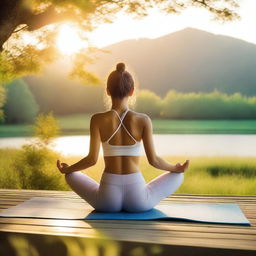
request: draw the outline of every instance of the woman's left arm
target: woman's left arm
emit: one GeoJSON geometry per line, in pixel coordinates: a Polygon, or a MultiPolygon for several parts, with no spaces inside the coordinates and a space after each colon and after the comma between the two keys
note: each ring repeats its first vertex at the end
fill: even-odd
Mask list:
{"type": "Polygon", "coordinates": [[[65,174],[73,172],[82,170],[90,167],[96,164],[98,158],[100,146],[100,134],[97,119],[97,114],[96,114],[91,117],[90,126],[90,147],[89,152],[87,156],[76,163],[70,166],[64,163],[60,163],[59,159],[58,161],[57,159],[57,166],[61,173],[65,173],[65,174]]]}

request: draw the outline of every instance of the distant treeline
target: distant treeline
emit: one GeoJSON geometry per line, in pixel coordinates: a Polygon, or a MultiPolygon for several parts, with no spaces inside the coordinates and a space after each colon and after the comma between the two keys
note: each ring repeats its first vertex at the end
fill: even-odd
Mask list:
{"type": "MultiPolygon", "coordinates": [[[[104,103],[104,94],[105,88],[97,86],[85,86],[77,85],[71,86],[63,84],[56,84],[56,86],[38,85],[29,86],[22,80],[17,80],[6,86],[7,94],[7,98],[3,109],[5,117],[4,123],[31,123],[38,112],[42,112],[47,113],[52,111],[56,115],[67,115],[79,113],[92,113],[106,110],[104,103]]],[[[153,92],[148,90],[138,90],[137,95],[136,102],[134,106],[135,111],[147,113],[151,118],[174,119],[256,119],[256,96],[252,97],[243,96],[239,93],[231,94],[227,94],[217,91],[218,90],[208,93],[183,93],[171,90],[162,98],[153,92]]]]}
{"type": "Polygon", "coordinates": [[[140,112],[144,112],[155,118],[178,119],[256,119],[256,97],[249,97],[243,96],[239,93],[232,94],[230,95],[216,91],[208,93],[182,93],[175,91],[169,91],[164,98],[161,98],[152,92],[145,90],[139,92],[137,99],[136,110],[140,112]]]}

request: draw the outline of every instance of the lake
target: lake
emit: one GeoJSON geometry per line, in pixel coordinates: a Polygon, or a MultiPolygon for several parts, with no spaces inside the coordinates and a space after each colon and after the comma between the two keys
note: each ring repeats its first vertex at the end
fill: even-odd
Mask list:
{"type": "MultiPolygon", "coordinates": [[[[165,134],[153,134],[156,151],[158,155],[167,156],[235,156],[256,156],[256,135],[226,135],[216,134],[212,135],[206,134],[165,134]]],[[[52,147],[51,148],[65,155],[76,156],[83,156],[87,155],[89,148],[89,136],[62,136],[54,140],[52,147]]],[[[0,148],[10,147],[11,148],[18,148],[27,143],[34,140],[34,138],[23,137],[15,138],[0,138],[0,148]]],[[[102,157],[102,148],[99,153],[102,157]]],[[[143,150],[143,154],[145,154],[144,149],[143,150]]]]}

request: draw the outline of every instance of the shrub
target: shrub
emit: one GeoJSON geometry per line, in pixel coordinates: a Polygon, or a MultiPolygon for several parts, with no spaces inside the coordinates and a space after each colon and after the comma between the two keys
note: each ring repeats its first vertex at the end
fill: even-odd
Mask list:
{"type": "Polygon", "coordinates": [[[25,189],[49,189],[59,190],[63,189],[63,185],[60,182],[60,175],[56,168],[56,159],[58,158],[58,154],[50,150],[45,147],[39,147],[41,146],[30,144],[32,145],[25,145],[20,152],[14,164],[14,168],[15,172],[17,172],[19,180],[19,184],[20,188],[25,189]]]}
{"type": "Polygon", "coordinates": [[[67,188],[64,178],[59,172],[56,167],[56,160],[60,157],[57,153],[47,148],[47,146],[51,141],[59,132],[59,127],[57,122],[54,118],[52,114],[45,115],[41,114],[36,118],[36,122],[34,126],[34,132],[38,139],[38,141],[24,146],[15,154],[12,163],[12,178],[5,181],[5,183],[8,187],[13,186],[9,184],[12,180],[14,182],[16,188],[25,189],[46,189],[62,190],[67,188]]]}
{"type": "Polygon", "coordinates": [[[240,166],[231,166],[233,165],[227,166],[220,165],[215,164],[217,165],[211,165],[207,166],[206,171],[209,174],[214,177],[225,176],[225,175],[230,176],[237,176],[245,178],[255,178],[256,176],[256,168],[251,166],[252,165],[246,165],[244,164],[240,166]]]}
{"type": "Polygon", "coordinates": [[[40,113],[36,118],[34,128],[33,126],[34,131],[34,135],[38,138],[40,142],[44,144],[46,146],[51,143],[52,140],[59,135],[60,131],[59,125],[57,120],[54,117],[52,113],[46,114],[40,113]]]}

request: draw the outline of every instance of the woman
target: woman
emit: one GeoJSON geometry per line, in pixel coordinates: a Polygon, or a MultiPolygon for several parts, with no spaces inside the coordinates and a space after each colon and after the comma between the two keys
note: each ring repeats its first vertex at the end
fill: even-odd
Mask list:
{"type": "Polygon", "coordinates": [[[126,71],[124,63],[118,63],[116,69],[109,76],[107,82],[107,94],[111,96],[112,104],[111,110],[101,113],[97,113],[92,116],[90,126],[90,147],[89,154],[84,158],[78,162],[70,166],[65,163],[61,163],[57,160],[57,166],[61,173],[65,174],[65,178],[71,189],[98,211],[117,212],[122,210],[132,212],[137,212],[150,210],[161,200],[170,195],[178,189],[183,180],[183,172],[188,168],[189,160],[182,164],[178,163],[175,165],[169,163],[157,156],[154,148],[152,136],[152,124],[150,118],[145,114],[139,113],[129,110],[128,105],[128,98],[134,93],[134,82],[132,76],[126,71]],[[168,171],[146,184],[138,167],[139,163],[141,141],[143,141],[145,151],[149,164],[159,169],[168,171]],[[97,161],[101,141],[103,148],[105,167],[101,180],[99,184],[86,175],[79,171],[95,165],[97,161]]]}

